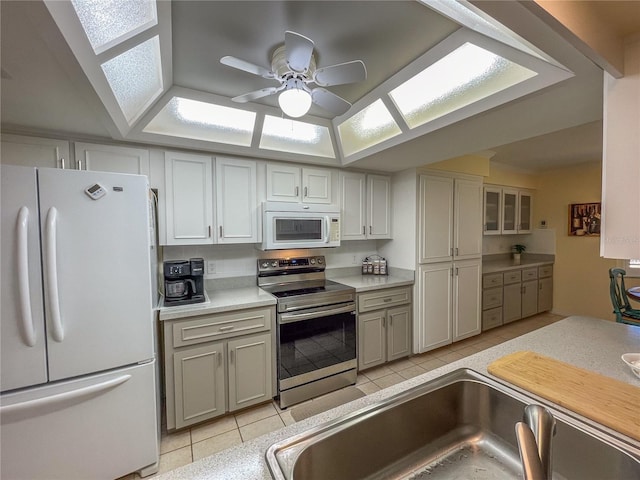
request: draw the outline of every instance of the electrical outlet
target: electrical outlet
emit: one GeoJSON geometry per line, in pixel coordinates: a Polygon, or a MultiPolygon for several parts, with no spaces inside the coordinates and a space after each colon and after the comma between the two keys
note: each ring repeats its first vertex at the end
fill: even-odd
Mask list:
{"type": "Polygon", "coordinates": [[[216,272],[216,265],[214,261],[207,261],[207,274],[215,274],[216,272]]]}
{"type": "Polygon", "coordinates": [[[356,255],[353,255],[352,258],[352,263],[353,265],[357,265],[358,261],[357,263],[356,255]]]}

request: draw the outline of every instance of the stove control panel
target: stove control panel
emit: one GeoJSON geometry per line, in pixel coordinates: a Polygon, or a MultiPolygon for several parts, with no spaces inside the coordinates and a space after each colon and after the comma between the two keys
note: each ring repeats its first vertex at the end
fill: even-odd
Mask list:
{"type": "Polygon", "coordinates": [[[314,256],[310,257],[281,258],[275,259],[258,259],[258,270],[259,274],[265,272],[283,272],[293,270],[313,269],[316,270],[320,269],[324,270],[325,266],[325,260],[324,256],[314,256]]]}

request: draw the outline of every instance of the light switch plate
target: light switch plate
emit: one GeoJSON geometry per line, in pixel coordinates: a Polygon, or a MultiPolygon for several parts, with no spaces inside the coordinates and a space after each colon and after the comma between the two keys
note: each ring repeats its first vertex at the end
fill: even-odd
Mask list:
{"type": "Polygon", "coordinates": [[[208,261],[206,262],[207,268],[207,274],[215,274],[216,272],[216,265],[214,261],[208,261]]]}

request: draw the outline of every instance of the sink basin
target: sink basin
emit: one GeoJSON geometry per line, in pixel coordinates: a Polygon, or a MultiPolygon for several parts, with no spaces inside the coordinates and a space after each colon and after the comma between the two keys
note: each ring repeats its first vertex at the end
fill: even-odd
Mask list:
{"type": "MultiPolygon", "coordinates": [[[[469,479],[500,479],[523,478],[514,427],[522,418],[524,407],[528,404],[541,402],[483,375],[468,369],[461,369],[370,406],[271,446],[265,456],[274,479],[334,480],[345,479],[403,479],[422,480],[434,478],[469,479]]],[[[623,479],[640,478],[640,444],[626,437],[616,436],[571,416],[547,404],[557,421],[557,433],[553,439],[553,479],[623,479]]]]}

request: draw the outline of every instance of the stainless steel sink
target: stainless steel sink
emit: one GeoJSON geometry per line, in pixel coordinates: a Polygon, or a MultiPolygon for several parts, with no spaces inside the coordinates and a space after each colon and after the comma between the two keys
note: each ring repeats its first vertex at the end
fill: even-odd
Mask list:
{"type": "MultiPolygon", "coordinates": [[[[523,478],[514,426],[522,417],[526,404],[542,402],[471,370],[462,369],[345,416],[273,445],[267,451],[267,461],[274,479],[322,480],[357,479],[482,479],[523,478]]],[[[557,420],[557,433],[553,440],[553,479],[640,479],[640,444],[628,438],[616,436],[547,405],[557,420]]]]}

